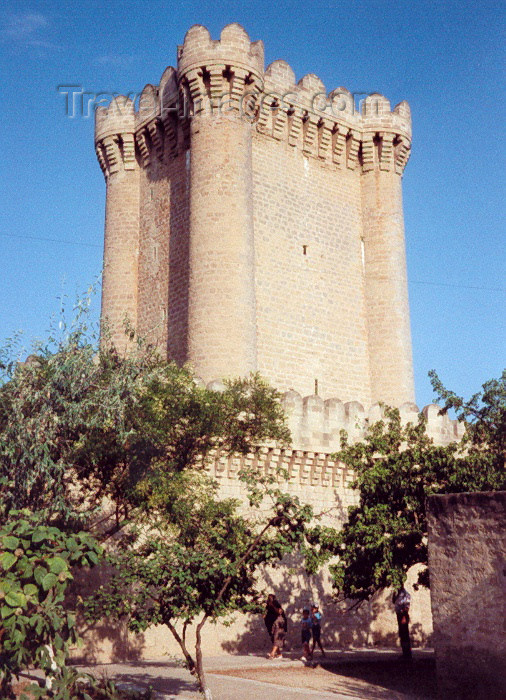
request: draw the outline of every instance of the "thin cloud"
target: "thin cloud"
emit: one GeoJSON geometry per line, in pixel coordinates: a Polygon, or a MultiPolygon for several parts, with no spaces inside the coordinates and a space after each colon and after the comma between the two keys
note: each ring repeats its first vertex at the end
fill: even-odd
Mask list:
{"type": "Polygon", "coordinates": [[[7,15],[0,30],[0,36],[4,42],[7,42],[14,46],[42,49],[53,49],[60,48],[48,40],[45,35],[50,23],[46,16],[40,13],[29,12],[7,15]]]}
{"type": "Polygon", "coordinates": [[[115,54],[111,55],[105,55],[97,57],[93,62],[98,65],[102,65],[114,67],[127,67],[131,65],[136,60],[136,56],[123,54],[115,54]]]}

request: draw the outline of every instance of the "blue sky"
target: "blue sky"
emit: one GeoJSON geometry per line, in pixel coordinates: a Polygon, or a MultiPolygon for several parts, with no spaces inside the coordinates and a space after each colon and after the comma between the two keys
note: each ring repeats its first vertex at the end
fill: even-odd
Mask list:
{"type": "MultiPolygon", "coordinates": [[[[1,270],[0,343],[20,328],[27,338],[43,337],[64,293],[72,300],[101,274],[105,186],[93,149],[93,116],[68,118],[59,85],[80,85],[87,92],[140,92],[145,83],[158,83],[165,66],[176,64],[176,47],[192,23],[205,24],[216,39],[226,23],[239,21],[253,38],[265,41],[266,65],[279,57],[291,63],[298,79],[312,71],[324,81],[328,91],[341,85],[353,92],[381,92],[394,104],[407,98],[413,114],[413,152],[404,177],[404,202],[415,376],[418,406],[430,403],[433,396],[426,372],[434,367],[448,386],[469,397],[486,379],[499,376],[505,364],[505,303],[506,299],[504,203],[504,52],[501,48],[505,23],[504,3],[482,0],[478,3],[387,0],[300,1],[182,2],[101,0],[16,2],[6,1],[0,11],[3,128],[0,244],[1,270]]],[[[98,318],[99,296],[93,300],[93,312],[98,318]]]]}

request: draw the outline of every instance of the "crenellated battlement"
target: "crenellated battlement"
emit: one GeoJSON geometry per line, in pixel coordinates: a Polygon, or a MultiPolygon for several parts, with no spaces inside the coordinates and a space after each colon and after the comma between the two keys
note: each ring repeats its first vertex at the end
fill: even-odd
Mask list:
{"type": "Polygon", "coordinates": [[[212,40],[207,29],[200,25],[195,25],[188,30],[182,46],[178,47],[178,75],[183,92],[182,96],[192,115],[215,110],[231,112],[242,112],[245,94],[250,93],[261,94],[263,79],[264,55],[263,41],[251,42],[247,33],[241,25],[235,23],[228,25],[223,29],[219,40],[212,40]]]}
{"type": "Polygon", "coordinates": [[[135,142],[135,106],[132,100],[124,96],[118,96],[112,100],[108,107],[98,107],[95,116],[95,144],[97,157],[105,178],[121,169],[131,170],[136,168],[135,142]]]}
{"type": "Polygon", "coordinates": [[[231,455],[218,451],[212,452],[206,462],[206,469],[217,481],[220,487],[220,493],[224,496],[235,498],[245,506],[245,489],[237,477],[240,470],[252,471],[269,476],[277,475],[278,479],[288,491],[312,505],[316,514],[324,513],[321,523],[333,526],[339,525],[346,521],[349,507],[358,503],[358,493],[352,487],[355,477],[353,470],[332,458],[328,452],[271,447],[260,447],[254,452],[244,455],[235,454],[231,455]]]}
{"type": "MultiPolygon", "coordinates": [[[[346,431],[350,442],[356,442],[363,438],[366,427],[384,418],[384,407],[376,403],[367,410],[358,402],[343,402],[334,398],[325,400],[315,395],[303,397],[295,391],[284,392],[282,400],[292,435],[292,445],[287,448],[271,445],[265,445],[248,454],[231,454],[218,450],[211,452],[205,464],[206,470],[219,482],[221,495],[234,498],[245,504],[245,490],[237,474],[242,470],[257,472],[266,476],[275,475],[284,488],[312,506],[316,514],[323,514],[322,523],[335,527],[344,523],[348,516],[348,507],[358,504],[359,494],[353,487],[355,476],[353,469],[333,458],[333,454],[340,449],[340,437],[342,429],[346,431]]],[[[464,424],[439,414],[440,407],[432,404],[425,407],[422,411],[427,422],[427,432],[437,445],[444,445],[460,440],[464,432],[464,424]]],[[[419,416],[418,407],[412,403],[406,403],[399,408],[402,422],[416,424],[419,416]]],[[[225,390],[223,382],[216,380],[205,385],[201,380],[195,379],[199,385],[215,391],[225,390]]]]}
{"type": "Polygon", "coordinates": [[[260,102],[256,126],[257,130],[278,140],[286,140],[289,145],[300,148],[305,156],[312,156],[337,166],[353,169],[361,167],[364,172],[374,168],[402,173],[408,158],[411,145],[411,117],[408,102],[402,102],[391,111],[389,101],[381,95],[375,94],[369,96],[363,101],[360,112],[356,110],[353,95],[345,88],[337,88],[328,93],[322,81],[315,74],[307,74],[296,83],[294,71],[285,61],[275,61],[265,70],[264,95],[260,102]]]}
{"type": "Polygon", "coordinates": [[[154,159],[172,158],[189,147],[188,120],[202,113],[226,115],[237,114],[251,124],[252,129],[272,139],[285,142],[308,157],[312,157],[338,168],[393,171],[401,175],[411,152],[411,116],[409,106],[404,100],[391,110],[389,100],[380,94],[371,94],[362,101],[360,110],[356,110],[354,96],[344,87],[328,91],[319,77],[311,73],[305,75],[297,83],[293,68],[283,60],[274,61],[264,71],[264,51],[262,41],[252,41],[242,26],[235,23],[225,26],[219,40],[213,40],[205,26],[195,25],[188,30],[182,46],[178,47],[178,66],[165,69],[158,86],[146,85],[141,94],[137,111],[127,97],[118,97],[106,108],[97,108],[95,136],[99,161],[106,176],[124,165],[121,147],[114,155],[111,169],[104,139],[135,133],[135,149],[138,161],[147,168],[154,159]]]}
{"type": "Polygon", "coordinates": [[[212,40],[207,29],[200,25],[195,25],[187,32],[183,45],[178,48],[178,73],[182,99],[185,105],[185,115],[195,116],[202,113],[239,114],[244,117],[246,106],[248,110],[248,119],[254,120],[256,100],[262,95],[264,55],[263,41],[252,42],[244,29],[238,24],[229,24],[222,30],[220,40],[212,40]]]}
{"type": "Polygon", "coordinates": [[[249,35],[239,23],[231,23],[222,30],[219,40],[213,40],[207,28],[201,25],[193,25],[185,35],[183,45],[178,47],[178,71],[181,78],[193,70],[200,70],[205,67],[208,71],[216,65],[223,70],[228,69],[241,68],[256,74],[260,79],[263,74],[264,62],[264,49],[262,41],[251,41],[249,35]]]}
{"type": "MultiPolygon", "coordinates": [[[[327,454],[340,450],[341,431],[346,431],[351,442],[356,442],[362,439],[368,426],[382,419],[385,414],[384,405],[377,403],[367,408],[357,401],[342,402],[339,398],[324,399],[314,394],[303,397],[298,392],[291,390],[282,394],[282,404],[287,416],[288,425],[291,432],[294,450],[310,450],[327,454]]],[[[459,440],[463,437],[465,429],[463,423],[449,418],[447,414],[440,414],[440,407],[430,403],[421,410],[427,422],[427,432],[437,445],[445,445],[459,440]]],[[[418,422],[420,411],[416,404],[407,402],[398,407],[403,424],[418,422]]],[[[226,385],[220,380],[214,380],[206,384],[198,377],[196,381],[199,386],[204,386],[213,391],[223,391],[226,385]]]]}

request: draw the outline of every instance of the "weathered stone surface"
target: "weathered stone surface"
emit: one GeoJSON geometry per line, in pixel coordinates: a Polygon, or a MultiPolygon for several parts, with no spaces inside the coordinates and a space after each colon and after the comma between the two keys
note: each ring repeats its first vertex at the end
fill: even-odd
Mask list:
{"type": "Polygon", "coordinates": [[[433,643],[435,648],[439,689],[442,698],[505,698],[506,692],[506,491],[491,493],[468,493],[429,497],[428,503],[429,545],[429,564],[431,580],[431,602],[434,628],[433,643]]]}

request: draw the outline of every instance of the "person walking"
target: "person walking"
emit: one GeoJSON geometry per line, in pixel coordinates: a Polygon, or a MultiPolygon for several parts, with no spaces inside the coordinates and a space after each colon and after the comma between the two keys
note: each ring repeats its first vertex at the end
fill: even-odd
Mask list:
{"type": "Polygon", "coordinates": [[[319,610],[319,606],[314,604],[311,608],[311,631],[312,639],[311,656],[314,652],[315,646],[318,645],[321,651],[322,658],[325,654],[321,641],[321,629],[322,615],[319,610]]]}
{"type": "Polygon", "coordinates": [[[409,632],[409,613],[411,597],[407,590],[403,587],[393,594],[393,599],[398,625],[398,630],[403,659],[407,660],[411,660],[412,657],[411,644],[409,632]]]}
{"type": "Polygon", "coordinates": [[[286,617],[282,608],[278,607],[278,615],[272,626],[272,630],[273,646],[271,651],[268,655],[269,659],[278,658],[282,658],[282,651],[286,636],[287,626],[286,617]]]}
{"type": "Polygon", "coordinates": [[[274,594],[269,594],[267,598],[266,604],[265,611],[263,615],[265,625],[271,641],[273,644],[273,626],[278,616],[278,611],[281,607],[274,594]]]}
{"type": "Polygon", "coordinates": [[[311,633],[311,629],[312,623],[310,615],[310,610],[304,607],[301,622],[301,637],[303,653],[301,660],[304,662],[311,661],[312,655],[310,647],[311,633]]]}

